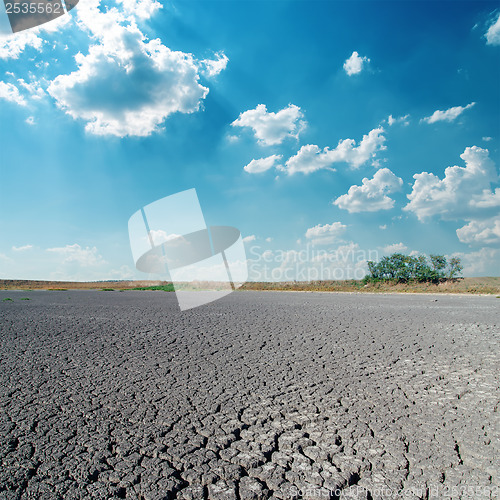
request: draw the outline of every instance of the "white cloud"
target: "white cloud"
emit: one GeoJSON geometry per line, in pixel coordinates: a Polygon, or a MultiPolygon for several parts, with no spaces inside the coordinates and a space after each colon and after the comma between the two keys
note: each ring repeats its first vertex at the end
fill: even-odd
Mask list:
{"type": "Polygon", "coordinates": [[[74,57],[78,67],[74,72],[56,77],[49,85],[48,92],[56,101],[57,105],[75,119],[83,119],[86,123],[87,132],[98,135],[131,136],[146,136],[158,130],[165,119],[174,113],[193,113],[199,109],[201,103],[208,93],[208,89],[199,83],[200,63],[190,54],[172,50],[162,44],[159,39],[149,40],[137,26],[136,20],[147,18],[154,14],[160,6],[155,0],[121,0],[122,11],[114,7],[101,11],[100,0],[85,0],[77,8],[77,23],[80,29],[88,33],[95,42],[90,46],[86,55],[79,53],[74,57]]]}
{"type": "Polygon", "coordinates": [[[118,3],[122,5],[126,13],[140,19],[148,19],[152,17],[157,11],[163,7],[158,1],[154,0],[117,0],[117,4],[118,3]]]}
{"type": "Polygon", "coordinates": [[[422,119],[421,121],[430,124],[440,121],[444,121],[451,122],[459,116],[466,110],[471,108],[475,105],[475,101],[465,106],[459,106],[453,107],[443,111],[441,110],[437,110],[430,116],[422,119]]]}
{"type": "Polygon", "coordinates": [[[135,271],[131,269],[128,265],[123,265],[118,269],[113,269],[108,272],[106,276],[107,279],[118,280],[124,280],[137,278],[135,271]]]}
{"type": "Polygon", "coordinates": [[[401,242],[400,243],[396,243],[383,247],[383,251],[388,254],[399,253],[403,253],[407,251],[408,247],[401,242]]]}
{"type": "Polygon", "coordinates": [[[457,236],[461,242],[471,244],[485,245],[500,244],[500,216],[495,216],[485,220],[472,220],[466,225],[456,230],[457,236]]]}
{"type": "Polygon", "coordinates": [[[50,248],[45,251],[59,255],[63,263],[75,263],[83,267],[90,267],[106,263],[105,262],[99,253],[96,247],[82,247],[78,244],[71,245],[67,245],[64,247],[60,247],[50,248]]]}
{"type": "Polygon", "coordinates": [[[459,257],[464,268],[463,269],[463,276],[482,276],[486,275],[493,276],[498,276],[500,272],[500,250],[495,248],[482,248],[479,250],[474,252],[466,253],[458,252],[451,255],[450,257],[459,257]]]}
{"type": "MultiPolygon", "coordinates": [[[[42,98],[45,94],[39,83],[34,81],[29,83],[21,78],[17,80],[19,86],[13,83],[0,81],[0,99],[4,99],[8,101],[13,102],[21,106],[27,106],[27,97],[38,100],[42,98]]],[[[14,77],[13,73],[6,72],[7,75],[14,77]]]]}
{"type": "Polygon", "coordinates": [[[11,83],[6,83],[0,80],[0,98],[8,101],[13,102],[21,106],[26,106],[27,104],[25,98],[20,94],[19,90],[15,85],[11,83]]]}
{"type": "Polygon", "coordinates": [[[265,158],[254,159],[248,164],[244,168],[245,171],[252,174],[265,172],[274,166],[283,157],[280,155],[272,155],[265,158]]]}
{"type": "Polygon", "coordinates": [[[285,108],[277,112],[268,112],[265,104],[260,104],[254,109],[248,110],[240,114],[238,118],[231,124],[234,127],[250,127],[254,132],[255,136],[262,145],[274,145],[281,144],[286,138],[290,137],[297,138],[300,133],[306,125],[306,122],[302,119],[304,115],[298,106],[290,104],[285,108]]]}
{"type": "Polygon", "coordinates": [[[466,219],[472,219],[475,215],[500,206],[500,187],[492,192],[491,183],[498,182],[498,177],[494,163],[489,157],[488,150],[475,146],[466,148],[461,157],[465,163],[466,167],[453,166],[445,169],[445,174],[442,180],[433,173],[423,172],[412,176],[415,180],[411,192],[408,196],[410,202],[402,209],[415,213],[420,221],[435,215],[447,220],[466,219]]]}
{"type": "Polygon", "coordinates": [[[470,206],[476,209],[486,209],[500,207],[500,188],[496,188],[494,191],[484,190],[482,194],[477,196],[476,198],[470,200],[470,206]]]}
{"type": "Polygon", "coordinates": [[[37,51],[41,51],[45,42],[40,35],[47,33],[53,33],[58,31],[62,28],[70,23],[70,16],[64,15],[37,27],[11,34],[0,34],[0,60],[17,59],[28,48],[32,48],[37,51]]]}
{"type": "Polygon", "coordinates": [[[144,279],[140,272],[133,270],[126,264],[130,259],[128,255],[115,254],[112,262],[107,262],[93,246],[67,245],[48,249],[33,245],[24,245],[13,248],[4,262],[0,259],[0,274],[6,279],[62,280],[67,281],[92,281],[112,279],[144,279]]]}
{"type": "Polygon", "coordinates": [[[333,162],[331,158],[331,150],[327,147],[322,150],[316,145],[309,144],[302,146],[295,156],[288,159],[286,163],[286,170],[289,175],[299,172],[306,174],[314,172],[321,169],[329,169],[334,170],[332,167],[333,162]]]}
{"type": "Polygon", "coordinates": [[[159,125],[174,112],[191,113],[197,111],[201,100],[206,97],[209,90],[198,83],[197,67],[191,55],[173,51],[162,45],[158,39],[146,43],[141,32],[135,26],[129,26],[119,32],[118,39],[109,44],[92,45],[87,56],[78,54],[75,58],[79,68],[71,74],[58,76],[49,86],[48,91],[56,100],[59,107],[76,119],[80,118],[87,121],[86,130],[96,135],[135,136],[146,136],[157,130],[159,125]]]}
{"type": "Polygon", "coordinates": [[[39,82],[35,81],[31,81],[30,83],[26,82],[24,79],[20,78],[18,82],[22,87],[28,91],[32,98],[38,100],[43,98],[46,94],[42,87],[41,87],[39,82]]]}
{"type": "Polygon", "coordinates": [[[215,60],[207,59],[200,61],[200,65],[202,69],[203,74],[208,77],[213,77],[217,75],[223,71],[227,66],[229,60],[227,56],[223,52],[215,53],[216,59],[215,60]]]}
{"type": "Polygon", "coordinates": [[[488,45],[500,45],[500,13],[499,13],[496,20],[490,25],[485,35],[487,42],[488,45]]]}
{"type": "Polygon", "coordinates": [[[399,117],[394,117],[390,114],[387,120],[389,126],[392,126],[396,124],[401,123],[405,126],[408,126],[410,122],[409,123],[409,119],[410,115],[409,114],[399,117]]]}
{"type": "Polygon", "coordinates": [[[43,43],[43,39],[38,36],[34,30],[29,30],[16,33],[16,36],[10,35],[0,35],[0,59],[18,59],[27,47],[31,47],[38,51],[42,50],[43,43]]]}
{"type": "Polygon", "coordinates": [[[163,230],[150,230],[147,238],[148,244],[152,240],[153,246],[158,246],[166,242],[172,241],[182,237],[182,236],[174,233],[168,234],[163,230]]]}
{"type": "Polygon", "coordinates": [[[380,127],[370,131],[366,136],[365,134],[357,147],[354,139],[347,139],[339,141],[335,149],[330,149],[326,146],[322,151],[317,145],[308,145],[302,146],[295,156],[288,159],[286,163],[286,170],[288,174],[293,174],[297,172],[301,172],[307,174],[322,169],[332,169],[332,164],[344,162],[347,163],[354,169],[358,168],[369,160],[374,157],[377,152],[385,149],[384,142],[385,142],[384,129],[380,127]]]}
{"type": "Polygon", "coordinates": [[[256,240],[256,236],[254,235],[251,235],[247,236],[243,238],[243,242],[248,243],[256,240]]]}
{"type": "Polygon", "coordinates": [[[394,200],[387,196],[387,195],[400,189],[403,183],[402,179],[396,176],[389,168],[384,168],[377,171],[374,175],[372,179],[363,178],[361,186],[354,185],[349,188],[348,193],[341,196],[335,200],[334,204],[340,208],[347,210],[351,213],[357,212],[386,210],[391,209],[394,205],[394,200]]]}
{"type": "Polygon", "coordinates": [[[273,241],[273,238],[272,237],[268,237],[264,240],[269,243],[273,241]]]}
{"type": "Polygon", "coordinates": [[[14,246],[12,247],[12,251],[17,252],[21,252],[29,250],[33,248],[33,245],[28,244],[18,247],[14,246]]]}
{"type": "Polygon", "coordinates": [[[388,229],[387,228],[387,225],[385,224],[383,225],[379,225],[379,229],[384,230],[388,229]]]}
{"type": "Polygon", "coordinates": [[[485,142],[489,142],[494,138],[487,136],[483,137],[482,136],[482,140],[485,142]]]}
{"type": "Polygon", "coordinates": [[[25,123],[26,123],[31,126],[35,125],[35,120],[33,116],[29,116],[25,121],[25,123]]]}
{"type": "Polygon", "coordinates": [[[351,76],[359,73],[362,71],[365,64],[370,62],[370,59],[366,57],[360,57],[357,51],[354,51],[350,57],[345,61],[343,67],[347,75],[351,76]]]}
{"type": "Polygon", "coordinates": [[[342,241],[340,237],[345,231],[347,226],[339,222],[335,222],[331,224],[318,225],[308,229],[305,234],[305,238],[312,240],[313,245],[322,244],[330,244],[335,241],[339,242],[342,241]]]}

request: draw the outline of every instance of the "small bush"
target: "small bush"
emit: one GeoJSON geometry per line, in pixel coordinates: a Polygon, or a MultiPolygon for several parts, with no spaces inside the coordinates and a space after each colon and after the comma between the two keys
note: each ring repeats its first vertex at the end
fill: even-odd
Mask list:
{"type": "Polygon", "coordinates": [[[144,290],[149,291],[147,290],[154,291],[164,291],[171,292],[175,291],[173,284],[168,284],[164,285],[156,286],[142,287],[138,287],[130,289],[132,290],[144,290]]]}

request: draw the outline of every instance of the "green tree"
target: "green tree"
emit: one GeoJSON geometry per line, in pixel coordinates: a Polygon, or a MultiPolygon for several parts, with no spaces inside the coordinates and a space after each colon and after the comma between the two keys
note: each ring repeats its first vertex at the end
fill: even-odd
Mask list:
{"type": "Polygon", "coordinates": [[[442,255],[438,255],[432,254],[430,256],[431,264],[433,268],[433,270],[438,278],[443,277],[444,277],[444,269],[446,268],[447,262],[446,257],[442,255]]]}
{"type": "Polygon", "coordinates": [[[455,257],[454,257],[452,258],[451,258],[448,264],[448,268],[447,277],[450,279],[456,279],[463,269],[463,267],[459,258],[455,257]]]}
{"type": "Polygon", "coordinates": [[[388,281],[407,282],[411,281],[424,282],[432,282],[436,283],[442,280],[449,279],[454,279],[459,275],[463,268],[458,258],[454,257],[447,263],[446,256],[433,254],[430,257],[430,266],[426,257],[422,255],[416,256],[408,256],[398,253],[391,254],[393,255],[383,257],[378,264],[372,261],[368,262],[369,275],[365,276],[364,282],[388,281]]]}

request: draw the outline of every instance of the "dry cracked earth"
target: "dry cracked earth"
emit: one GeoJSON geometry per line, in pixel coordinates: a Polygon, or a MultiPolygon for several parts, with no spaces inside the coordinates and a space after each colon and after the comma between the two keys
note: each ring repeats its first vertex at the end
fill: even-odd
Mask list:
{"type": "Polygon", "coordinates": [[[215,303],[180,313],[173,293],[157,292],[51,291],[23,292],[0,292],[0,499],[258,499],[330,498],[339,499],[499,499],[500,475],[499,414],[500,300],[494,297],[264,292],[237,292],[215,303]]]}

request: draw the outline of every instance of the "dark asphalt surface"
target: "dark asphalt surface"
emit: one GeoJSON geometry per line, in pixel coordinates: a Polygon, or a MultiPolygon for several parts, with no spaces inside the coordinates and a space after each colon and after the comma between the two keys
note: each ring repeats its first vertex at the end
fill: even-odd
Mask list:
{"type": "Polygon", "coordinates": [[[494,297],[264,292],[237,292],[217,302],[180,313],[173,293],[151,292],[55,291],[0,292],[0,499],[166,498],[261,499],[323,498],[360,499],[500,499],[499,389],[500,369],[500,299],[494,297]]]}

